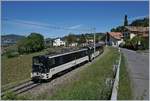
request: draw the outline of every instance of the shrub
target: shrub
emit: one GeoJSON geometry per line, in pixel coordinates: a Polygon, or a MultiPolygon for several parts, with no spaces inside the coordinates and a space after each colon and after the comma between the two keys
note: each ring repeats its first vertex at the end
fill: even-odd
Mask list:
{"type": "Polygon", "coordinates": [[[149,37],[145,37],[141,39],[141,43],[143,47],[142,49],[149,49],[149,37]]]}
{"type": "Polygon", "coordinates": [[[4,54],[9,58],[15,57],[19,56],[19,53],[17,51],[13,50],[9,50],[4,54]]]}
{"type": "Polygon", "coordinates": [[[129,40],[130,39],[125,40],[125,45],[122,46],[122,47],[134,50],[140,50],[149,49],[149,38],[147,37],[135,36],[133,39],[129,40]],[[139,44],[140,41],[140,46],[139,44]]]}

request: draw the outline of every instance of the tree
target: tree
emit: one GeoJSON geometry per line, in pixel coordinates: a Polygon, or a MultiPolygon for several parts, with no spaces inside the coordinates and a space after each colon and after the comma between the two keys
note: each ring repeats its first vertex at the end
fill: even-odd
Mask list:
{"type": "Polygon", "coordinates": [[[125,28],[125,26],[119,26],[115,28],[113,28],[112,27],[111,32],[124,32],[128,29],[125,28]]]}
{"type": "Polygon", "coordinates": [[[66,38],[66,39],[68,43],[72,43],[77,41],[77,39],[75,35],[70,33],[66,38]]]}
{"type": "Polygon", "coordinates": [[[78,43],[79,41],[79,44],[85,43],[86,42],[86,38],[84,34],[83,33],[80,37],[78,43]]]}
{"type": "Polygon", "coordinates": [[[127,15],[125,15],[124,22],[124,26],[128,26],[128,22],[127,15]]]}
{"type": "Polygon", "coordinates": [[[20,54],[27,53],[36,52],[41,50],[44,49],[44,38],[41,34],[35,33],[31,33],[30,35],[17,43],[18,51],[20,54]]]}
{"type": "Polygon", "coordinates": [[[148,27],[149,25],[149,18],[145,18],[143,19],[137,19],[133,21],[130,25],[131,26],[135,26],[148,27]]]}
{"type": "Polygon", "coordinates": [[[116,32],[116,30],[117,29],[113,28],[112,27],[111,32],[116,32]]]}
{"type": "Polygon", "coordinates": [[[44,47],[44,38],[41,34],[35,33],[31,33],[28,37],[28,44],[34,53],[34,51],[37,51],[42,50],[44,47]]]}

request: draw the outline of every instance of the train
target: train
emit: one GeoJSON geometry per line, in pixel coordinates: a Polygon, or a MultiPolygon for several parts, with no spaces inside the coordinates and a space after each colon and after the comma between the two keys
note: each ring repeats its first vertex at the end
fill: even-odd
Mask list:
{"type": "Polygon", "coordinates": [[[32,81],[36,82],[39,81],[46,80],[46,81],[50,79],[54,75],[68,69],[73,67],[74,66],[78,65],[84,62],[90,62],[96,57],[101,54],[104,50],[104,45],[102,44],[95,44],[95,53],[94,50],[94,45],[90,45],[74,51],[63,53],[55,55],[44,55],[36,56],[32,57],[32,68],[31,77],[32,81]]]}

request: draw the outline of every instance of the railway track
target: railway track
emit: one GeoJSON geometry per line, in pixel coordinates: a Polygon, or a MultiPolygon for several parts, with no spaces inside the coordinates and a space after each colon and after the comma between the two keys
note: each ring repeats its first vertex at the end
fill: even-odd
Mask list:
{"type": "Polygon", "coordinates": [[[2,97],[9,92],[12,92],[17,95],[27,91],[41,84],[42,83],[35,83],[31,81],[27,81],[23,83],[22,84],[11,87],[6,89],[1,92],[1,97],[2,97]]]}

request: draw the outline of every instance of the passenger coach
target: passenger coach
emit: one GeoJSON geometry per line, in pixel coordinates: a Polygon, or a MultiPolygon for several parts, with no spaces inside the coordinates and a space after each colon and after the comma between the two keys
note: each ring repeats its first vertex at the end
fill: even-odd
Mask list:
{"type": "Polygon", "coordinates": [[[93,46],[89,46],[81,49],[79,50],[74,51],[66,53],[54,55],[52,56],[47,55],[37,56],[33,57],[32,62],[33,62],[32,65],[32,70],[31,77],[33,81],[43,80],[47,80],[51,78],[53,75],[65,70],[82,63],[88,61],[92,61],[92,60],[103,52],[103,45],[99,44],[96,44],[96,51],[94,55],[94,48],[93,46]]]}

